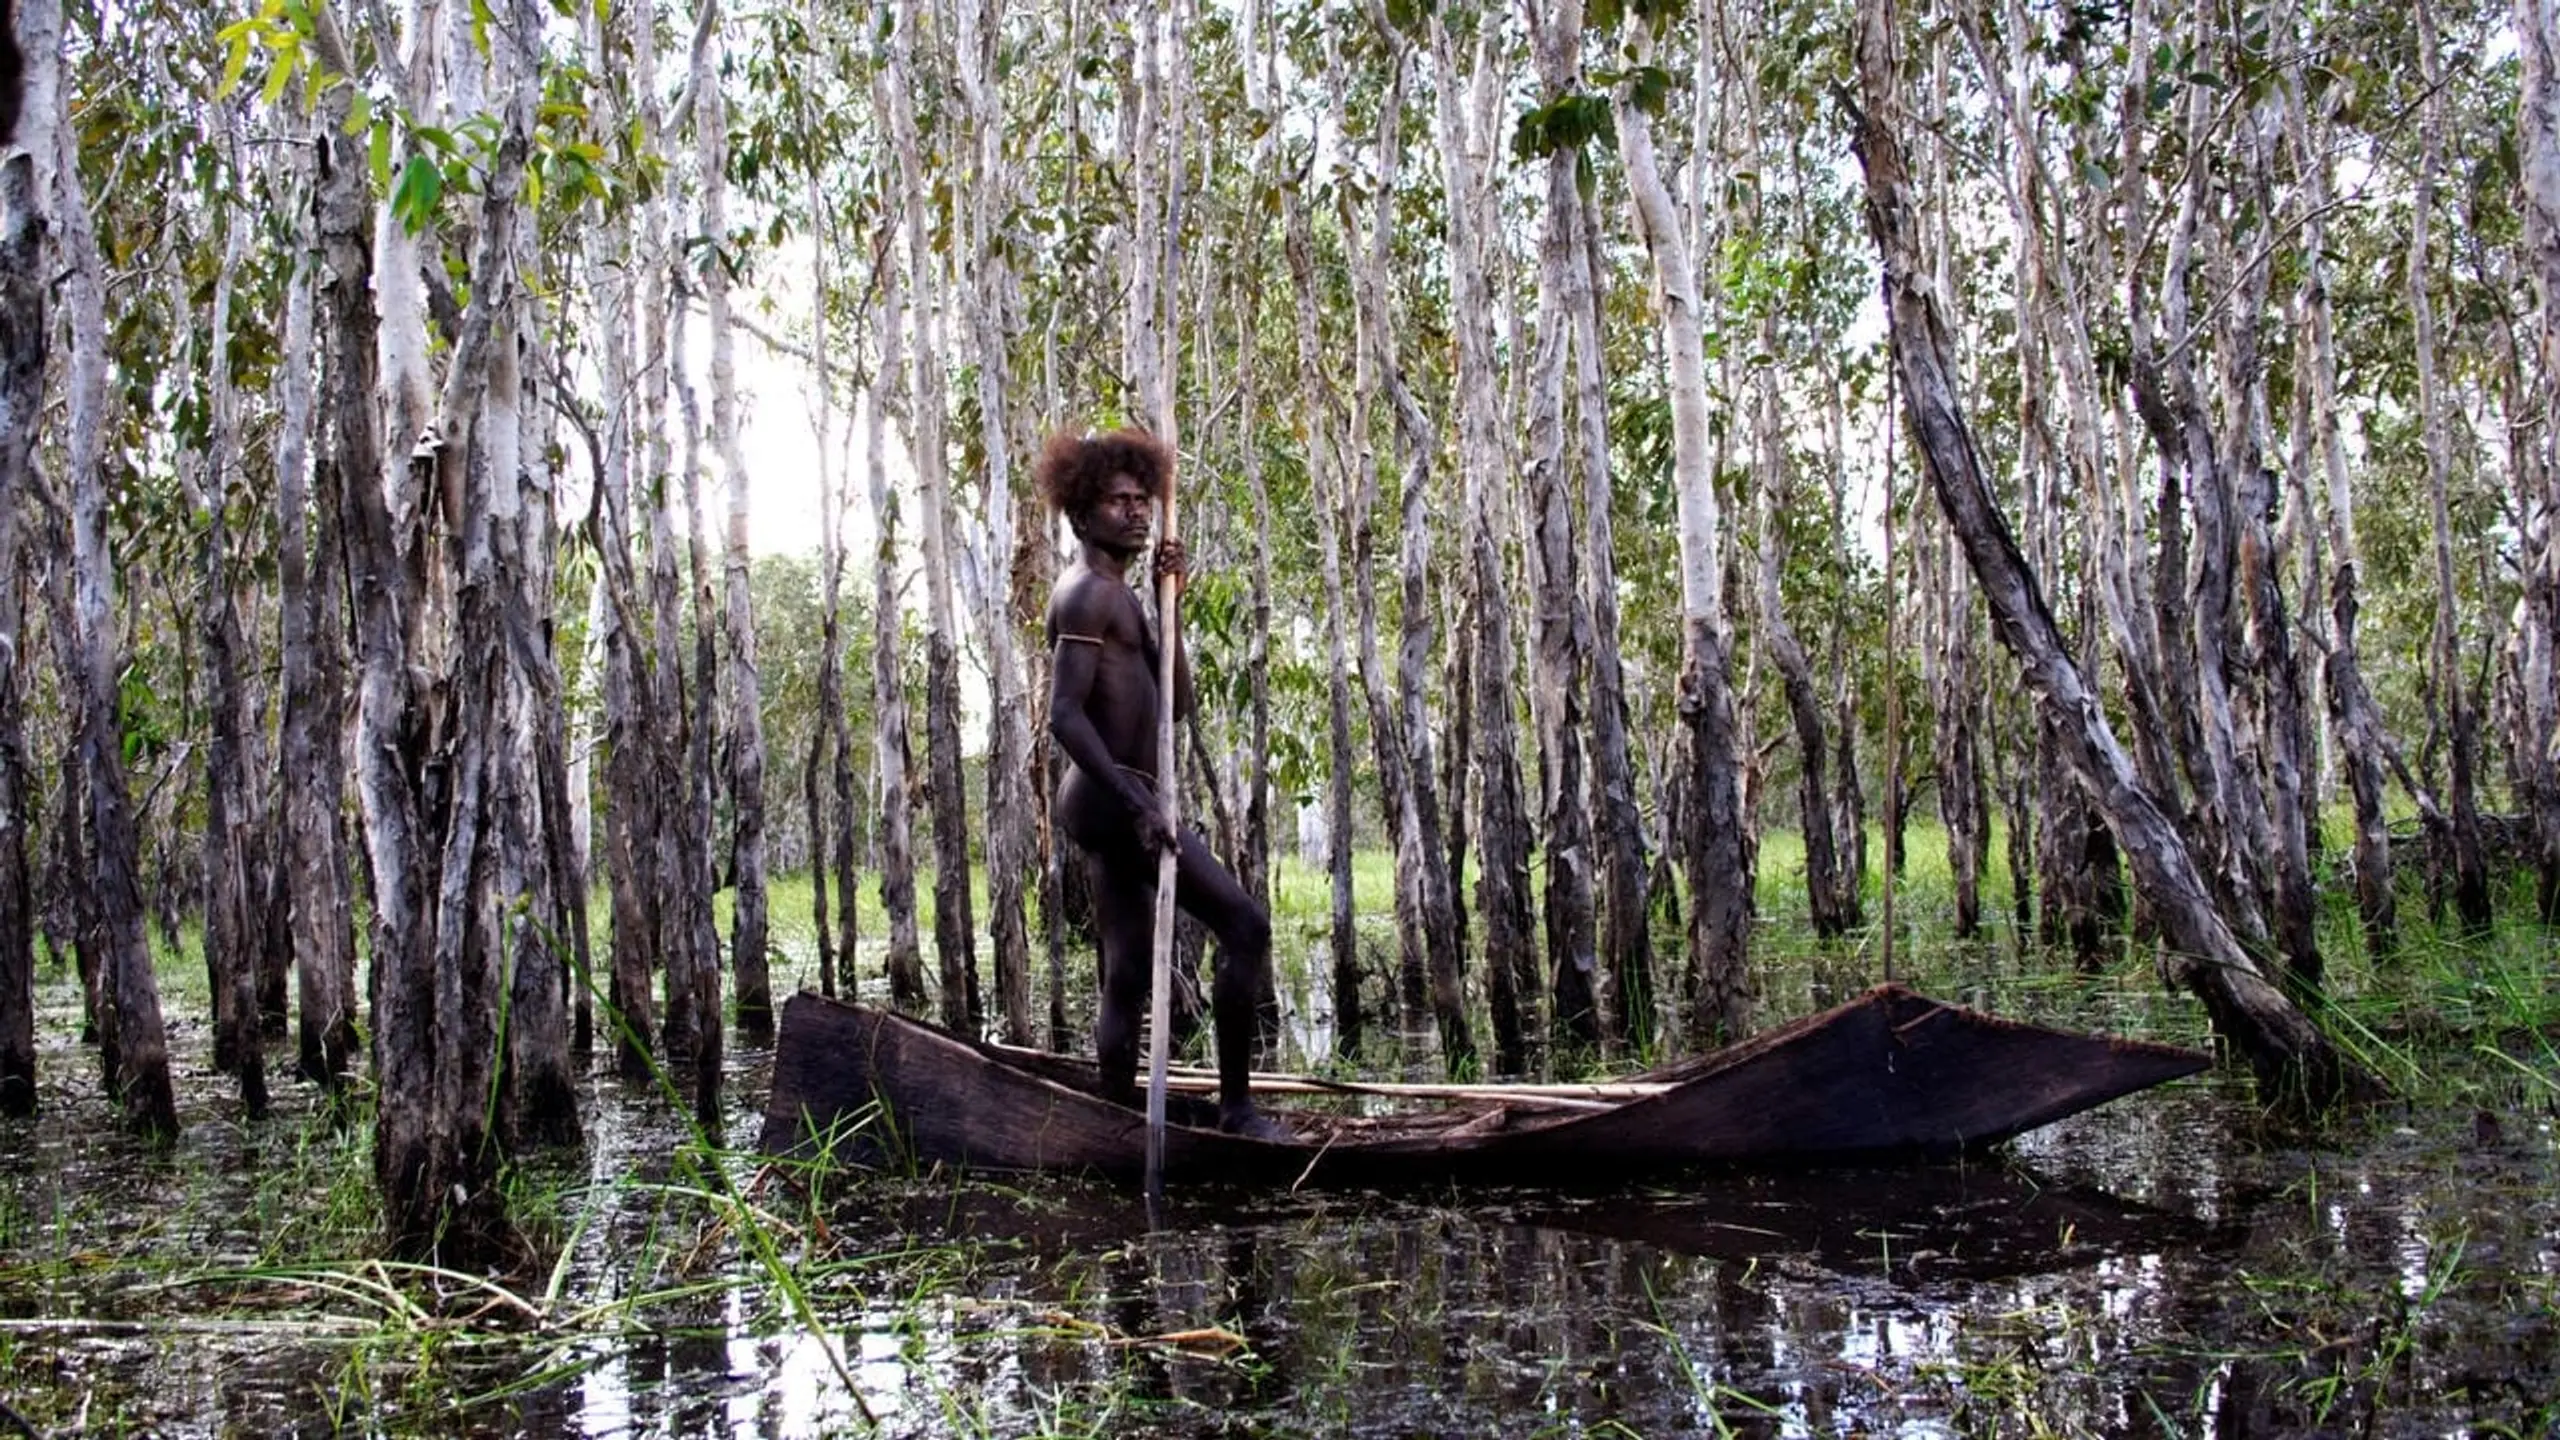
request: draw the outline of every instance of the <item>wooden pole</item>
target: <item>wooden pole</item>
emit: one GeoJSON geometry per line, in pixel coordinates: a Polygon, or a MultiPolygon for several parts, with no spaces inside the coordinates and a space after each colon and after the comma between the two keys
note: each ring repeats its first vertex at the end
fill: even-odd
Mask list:
{"type": "MultiPolygon", "coordinates": [[[[1159,858],[1150,1013],[1150,1063],[1145,1188],[1152,1225],[1156,1204],[1162,1199],[1166,1116],[1166,1079],[1170,1050],[1172,963],[1176,929],[1179,838],[1177,715],[1176,695],[1179,581],[1161,575],[1156,579],[1160,635],[1157,773],[1165,826],[1173,841],[1159,858]]],[[[1159,310],[1152,340],[1159,348],[1153,368],[1157,380],[1151,402],[1156,437],[1165,449],[1160,546],[1178,539],[1176,488],[1179,442],[1175,403],[1177,346],[1172,343],[1178,314],[1183,210],[1180,124],[1165,148],[1167,193],[1162,282],[1154,298],[1159,310]]],[[[1179,10],[1174,10],[1172,49],[1179,48],[1179,10]]],[[[1157,38],[1150,24],[1141,43],[1153,47],[1157,38]]]]}
{"type": "MultiPolygon", "coordinates": [[[[1176,843],[1160,853],[1157,882],[1152,977],[1145,1183],[1149,1198],[1161,1198],[1165,1139],[1178,864],[1178,771],[1176,737],[1176,664],[1179,582],[1168,574],[1156,579],[1160,628],[1157,776],[1164,824],[1176,843]]],[[[1162,499],[1162,543],[1175,541],[1178,533],[1173,475],[1167,472],[1162,499]]]]}
{"type": "Polygon", "coordinates": [[[1886,706],[1886,854],[1881,893],[1882,973],[1886,982],[1895,980],[1897,869],[1901,831],[1901,767],[1902,723],[1899,685],[1897,555],[1894,497],[1897,433],[1896,372],[1887,366],[1883,495],[1885,632],[1884,639],[1886,706]]]}

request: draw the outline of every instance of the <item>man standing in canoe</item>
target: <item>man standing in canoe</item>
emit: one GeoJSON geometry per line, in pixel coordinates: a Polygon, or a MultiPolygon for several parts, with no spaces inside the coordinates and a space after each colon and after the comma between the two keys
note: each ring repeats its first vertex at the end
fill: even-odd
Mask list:
{"type": "MultiPolygon", "coordinates": [[[[1159,856],[1168,849],[1177,853],[1177,904],[1209,928],[1220,945],[1211,995],[1220,1085],[1220,1129],[1269,1139],[1282,1132],[1253,1108],[1249,1093],[1255,998],[1269,964],[1269,917],[1197,837],[1172,829],[1157,786],[1159,653],[1156,636],[1129,582],[1131,566],[1147,548],[1155,506],[1172,481],[1172,455],[1144,431],[1125,429],[1097,436],[1053,435],[1035,463],[1034,480],[1052,510],[1065,515],[1079,541],[1079,557],[1059,580],[1047,611],[1047,642],[1053,651],[1050,730],[1070,762],[1055,807],[1060,826],[1090,858],[1102,980],[1096,1041],[1105,1094],[1124,1103],[1135,1103],[1140,1014],[1149,996],[1159,856]]],[[[1186,561],[1178,540],[1158,545],[1153,574],[1180,581],[1186,561]]],[[[1194,697],[1177,630],[1175,711],[1188,715],[1194,697]]]]}

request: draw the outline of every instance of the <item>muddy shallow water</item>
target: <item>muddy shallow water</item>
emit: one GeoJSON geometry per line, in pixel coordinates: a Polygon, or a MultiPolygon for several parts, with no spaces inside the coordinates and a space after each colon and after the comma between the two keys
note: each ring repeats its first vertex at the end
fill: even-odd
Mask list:
{"type": "MultiPolygon", "coordinates": [[[[600,1076],[587,1109],[592,1143],[574,1171],[539,1177],[555,1255],[484,1297],[456,1278],[408,1280],[414,1315],[353,1264],[303,1265],[318,1209],[368,1204],[361,1152],[310,1121],[298,1090],[254,1127],[227,1120],[211,1076],[182,1076],[191,1127],[174,1156],[149,1158],[108,1125],[86,1051],[51,1050],[47,1115],[0,1131],[0,1394],[44,1435],[462,1434],[499,1436],[1110,1435],[2560,1435],[2560,1147],[2546,1083],[2518,1074],[2495,1108],[2424,1114],[2386,1105],[2311,1139],[2262,1131],[2244,1083],[2227,1074],[2172,1086],[2030,1135],[1996,1158],[1962,1167],[1694,1177],[1649,1190],[1296,1195],[1176,1193],[1156,1229],[1125,1191],[1070,1182],[961,1183],[942,1175],[867,1177],[813,1208],[791,1178],[729,1158],[795,1279],[778,1286],[739,1231],[690,1198],[680,1123],[663,1103],[600,1076]]],[[[737,1051],[730,1134],[751,1137],[767,1054],[737,1051]]]]}

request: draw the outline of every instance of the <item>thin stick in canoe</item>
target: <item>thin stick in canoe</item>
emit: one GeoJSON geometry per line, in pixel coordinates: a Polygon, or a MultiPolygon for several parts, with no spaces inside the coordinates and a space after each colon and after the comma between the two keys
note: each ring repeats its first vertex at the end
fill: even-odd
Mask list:
{"type": "MultiPolygon", "coordinates": [[[[1655,1097],[1678,1088],[1677,1082],[1651,1081],[1474,1084],[1427,1082],[1350,1081],[1287,1072],[1253,1071],[1248,1080],[1257,1092],[1276,1094],[1365,1096],[1439,1103],[1508,1103],[1524,1105],[1549,1104],[1565,1108],[1606,1108],[1655,1097]]],[[[1214,1069],[1167,1065],[1167,1088],[1184,1093],[1214,1093],[1219,1080],[1214,1069]]],[[[983,1048],[995,1055],[1016,1054],[1033,1060],[1055,1058],[1040,1050],[990,1041],[983,1048]]]]}
{"type": "MultiPolygon", "coordinates": [[[[1577,1089],[1586,1087],[1478,1086],[1343,1082],[1303,1077],[1275,1076],[1255,1079],[1253,1085],[1258,1094],[1279,1095],[1370,1097],[1441,1102],[1517,1104],[1524,1107],[1584,1111],[1607,1111],[1648,1095],[1605,1097],[1558,1093],[1558,1088],[1577,1089]]],[[[1197,1072],[1168,1074],[1167,1088],[1180,1093],[1215,1093],[1219,1082],[1214,1074],[1197,1072]]],[[[1660,1087],[1638,1087],[1658,1094],[1660,1087]]]]}

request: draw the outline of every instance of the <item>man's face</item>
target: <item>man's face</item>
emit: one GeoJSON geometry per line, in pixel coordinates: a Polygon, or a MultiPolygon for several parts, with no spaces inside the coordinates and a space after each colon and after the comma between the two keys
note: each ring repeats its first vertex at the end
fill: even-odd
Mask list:
{"type": "Polygon", "coordinates": [[[1134,553],[1145,545],[1151,526],[1153,500],[1144,486],[1134,477],[1122,472],[1108,478],[1083,517],[1079,530],[1087,540],[1115,551],[1134,553]]]}

